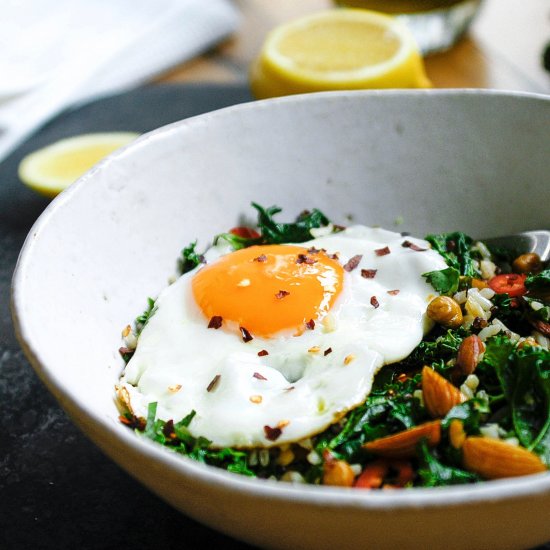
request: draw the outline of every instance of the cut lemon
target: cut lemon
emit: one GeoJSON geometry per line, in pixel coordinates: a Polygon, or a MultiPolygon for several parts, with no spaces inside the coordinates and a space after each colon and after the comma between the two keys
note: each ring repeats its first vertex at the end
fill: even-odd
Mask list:
{"type": "Polygon", "coordinates": [[[367,10],[357,9],[335,9],[311,15],[285,24],[273,30],[267,37],[260,54],[251,67],[250,80],[253,93],[258,99],[291,94],[331,90],[382,88],[422,88],[430,86],[416,42],[408,29],[393,17],[367,10]]]}
{"type": "Polygon", "coordinates": [[[109,132],[107,133],[85,134],[64,139],[36,151],[24,157],[19,166],[18,173],[20,180],[34,190],[48,197],[52,198],[65,189],[98,162],[112,152],[134,140],[139,134],[128,132],[109,132]]]}

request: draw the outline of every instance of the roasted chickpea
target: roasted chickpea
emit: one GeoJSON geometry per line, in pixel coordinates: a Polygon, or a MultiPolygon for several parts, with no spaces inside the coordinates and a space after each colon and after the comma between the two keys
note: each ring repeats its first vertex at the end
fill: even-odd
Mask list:
{"type": "Polygon", "coordinates": [[[453,299],[447,296],[438,296],[429,303],[427,310],[428,317],[437,323],[449,328],[457,328],[463,324],[463,317],[460,305],[453,299]]]}
{"type": "Polygon", "coordinates": [[[354,481],[355,475],[352,468],[346,461],[340,460],[329,460],[325,462],[323,470],[323,484],[334,486],[352,487],[354,481]]]}
{"type": "Polygon", "coordinates": [[[542,263],[541,259],[539,255],[535,253],[527,253],[519,256],[514,260],[512,264],[513,270],[517,273],[528,273],[532,272],[536,273],[542,270],[542,263]]]}

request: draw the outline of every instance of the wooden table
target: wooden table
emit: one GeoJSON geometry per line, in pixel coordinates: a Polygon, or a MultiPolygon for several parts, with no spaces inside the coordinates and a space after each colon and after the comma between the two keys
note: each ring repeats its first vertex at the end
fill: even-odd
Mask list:
{"type": "MultiPolygon", "coordinates": [[[[550,0],[486,0],[468,35],[449,51],[427,57],[426,64],[428,75],[436,88],[490,88],[526,91],[550,94],[550,74],[542,67],[542,52],[550,40],[550,0]]],[[[302,15],[333,7],[331,0],[234,0],[242,14],[242,23],[236,34],[218,47],[164,75],[158,82],[197,82],[246,83],[248,66],[259,50],[266,33],[275,26],[302,15]]]]}

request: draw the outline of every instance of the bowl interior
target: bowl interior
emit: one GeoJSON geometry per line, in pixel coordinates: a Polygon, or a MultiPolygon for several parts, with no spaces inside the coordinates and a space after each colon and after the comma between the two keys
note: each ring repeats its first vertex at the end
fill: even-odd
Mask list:
{"type": "MultiPolygon", "coordinates": [[[[146,135],[100,164],[52,203],[29,233],[14,279],[13,310],[18,335],[31,362],[52,391],[88,434],[117,460],[140,477],[139,454],[149,461],[163,461],[164,454],[129,435],[118,422],[113,389],[123,365],[118,353],[121,330],[146,308],[146,297],[155,297],[176,271],[176,262],[182,248],[197,238],[203,248],[214,235],[253,218],[250,201],[283,207],[282,219],[291,219],[304,208],[320,207],[335,223],[348,224],[350,220],[423,236],[429,232],[463,230],[478,238],[548,227],[548,179],[550,160],[548,155],[550,99],[536,96],[481,92],[418,92],[329,93],[278,99],[230,108],[174,124],[146,135]]],[[[171,502],[170,491],[150,478],[146,482],[171,502]]],[[[168,458],[169,469],[186,476],[187,460],[176,465],[168,458]]]]}

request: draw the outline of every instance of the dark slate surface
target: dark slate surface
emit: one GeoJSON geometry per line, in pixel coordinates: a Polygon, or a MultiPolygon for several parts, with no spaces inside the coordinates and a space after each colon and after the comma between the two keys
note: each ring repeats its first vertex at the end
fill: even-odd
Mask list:
{"type": "MultiPolygon", "coordinates": [[[[14,335],[9,312],[9,286],[19,251],[30,228],[48,202],[20,184],[16,174],[19,161],[27,153],[61,138],[86,132],[118,130],[144,132],[173,121],[251,99],[245,87],[172,85],[148,87],[117,96],[103,99],[66,113],[55,119],[0,165],[0,550],[59,550],[148,549],[179,550],[213,548],[245,550],[251,547],[210,530],[183,516],[145,489],[109,460],[76,429],[34,373],[19,347],[14,335]]],[[[538,550],[550,550],[549,544],[538,550]]]]}
{"type": "Polygon", "coordinates": [[[180,119],[251,99],[245,87],[193,86],[172,85],[147,87],[118,96],[103,99],[66,113],[51,122],[0,165],[0,550],[98,550],[117,548],[122,550],[223,548],[244,550],[251,547],[223,536],[183,516],[145,489],[109,460],[74,427],[30,367],[14,336],[9,310],[9,287],[19,251],[30,228],[48,202],[20,184],[16,176],[18,163],[25,154],[61,138],[86,132],[122,130],[144,132],[180,119]]]}

